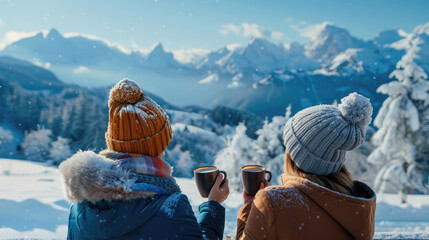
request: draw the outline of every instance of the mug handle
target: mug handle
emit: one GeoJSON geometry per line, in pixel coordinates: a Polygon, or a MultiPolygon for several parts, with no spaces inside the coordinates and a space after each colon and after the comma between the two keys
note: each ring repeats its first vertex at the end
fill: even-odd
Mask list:
{"type": "Polygon", "coordinates": [[[272,175],[270,171],[266,170],[265,173],[265,174],[269,174],[269,177],[266,181],[270,182],[272,178],[272,175]]]}
{"type": "Polygon", "coordinates": [[[227,178],[227,173],[224,171],[219,171],[219,175],[220,173],[224,174],[224,178],[221,183],[220,186],[222,186],[225,182],[227,178]]]}

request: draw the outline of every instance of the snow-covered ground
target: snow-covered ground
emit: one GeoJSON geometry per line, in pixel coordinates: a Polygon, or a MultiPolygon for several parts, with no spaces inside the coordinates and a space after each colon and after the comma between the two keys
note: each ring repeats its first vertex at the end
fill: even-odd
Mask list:
{"type": "MultiPolygon", "coordinates": [[[[59,172],[56,168],[33,162],[7,159],[0,159],[0,239],[11,238],[65,238],[67,232],[68,204],[63,198],[59,172]]],[[[419,238],[428,239],[429,235],[429,196],[419,195],[408,196],[409,204],[400,204],[399,196],[388,194],[378,196],[376,216],[376,232],[375,239],[412,239],[419,238]]],[[[241,194],[232,193],[224,205],[227,209],[226,226],[225,233],[234,233],[236,225],[236,215],[241,205],[241,194]]],[[[189,198],[192,205],[196,211],[198,205],[204,201],[199,195],[193,179],[178,178],[177,180],[183,191],[189,198]]]]}

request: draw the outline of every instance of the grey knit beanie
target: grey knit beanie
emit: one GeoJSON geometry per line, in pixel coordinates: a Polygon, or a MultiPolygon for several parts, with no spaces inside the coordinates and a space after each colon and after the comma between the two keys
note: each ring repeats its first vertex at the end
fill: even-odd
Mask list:
{"type": "Polygon", "coordinates": [[[287,153],[289,153],[298,168],[307,173],[318,175],[328,175],[339,171],[345,162],[345,153],[358,147],[364,142],[366,128],[371,121],[371,117],[373,109],[369,99],[355,92],[350,94],[341,100],[341,104],[337,107],[332,105],[320,105],[304,109],[288,120],[284,128],[283,138],[287,153]]]}

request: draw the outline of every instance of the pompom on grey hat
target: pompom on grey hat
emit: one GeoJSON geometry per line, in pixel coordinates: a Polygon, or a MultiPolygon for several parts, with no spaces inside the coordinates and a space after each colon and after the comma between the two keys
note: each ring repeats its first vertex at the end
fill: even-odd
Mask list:
{"type": "Polygon", "coordinates": [[[333,105],[320,105],[304,109],[288,120],[284,128],[283,138],[287,153],[289,153],[292,159],[296,164],[298,168],[307,173],[318,175],[328,175],[339,171],[345,162],[345,152],[358,148],[365,141],[365,132],[368,125],[371,121],[371,117],[373,110],[369,99],[355,92],[343,98],[338,107],[333,105]]]}

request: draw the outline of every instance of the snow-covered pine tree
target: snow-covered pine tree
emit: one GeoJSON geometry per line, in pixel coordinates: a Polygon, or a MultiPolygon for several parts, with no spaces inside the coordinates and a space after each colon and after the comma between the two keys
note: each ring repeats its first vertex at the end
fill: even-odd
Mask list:
{"type": "Polygon", "coordinates": [[[52,134],[51,130],[39,127],[37,131],[33,130],[26,134],[24,141],[21,146],[23,148],[26,159],[33,161],[46,161],[48,157],[50,150],[51,142],[51,138],[50,138],[52,134]]]}
{"type": "Polygon", "coordinates": [[[58,136],[57,140],[53,142],[52,142],[49,155],[49,159],[53,162],[52,163],[57,165],[72,155],[72,153],[69,144],[69,139],[63,138],[59,136],[58,136]]]}
{"type": "Polygon", "coordinates": [[[374,125],[379,128],[371,140],[373,144],[378,147],[368,156],[368,162],[385,166],[379,172],[375,182],[375,187],[378,192],[392,192],[405,191],[410,188],[428,194],[429,190],[429,96],[429,83],[427,80],[427,75],[421,66],[418,65],[415,60],[419,58],[418,54],[420,50],[419,45],[422,41],[416,34],[411,34],[400,43],[406,51],[405,55],[401,59],[397,64],[396,69],[391,73],[390,77],[398,80],[380,86],[377,91],[389,96],[384,102],[377,116],[374,121],[374,125]]]}
{"type": "Polygon", "coordinates": [[[15,139],[12,132],[11,131],[0,126],[0,156],[5,157],[9,157],[13,155],[15,151],[16,146],[15,139]]]}
{"type": "Polygon", "coordinates": [[[196,167],[195,162],[192,157],[190,151],[182,151],[182,147],[181,144],[176,144],[174,148],[171,150],[165,152],[164,158],[167,162],[172,163],[174,163],[174,168],[173,175],[182,177],[191,178],[193,175],[193,169],[196,167]]]}
{"type": "Polygon", "coordinates": [[[62,123],[63,118],[66,113],[65,112],[66,108],[63,106],[67,104],[58,97],[56,98],[59,98],[54,101],[49,102],[47,108],[42,110],[40,114],[40,124],[44,126],[52,131],[53,136],[59,136],[62,132],[62,127],[63,121],[62,123]]]}
{"type": "MultiPolygon", "coordinates": [[[[172,125],[173,136],[174,136],[170,144],[166,150],[167,161],[169,161],[175,168],[178,160],[174,154],[170,154],[170,151],[173,151],[177,145],[180,145],[180,149],[175,149],[182,151],[182,153],[189,151],[192,161],[192,166],[198,167],[199,166],[212,165],[215,157],[219,150],[224,147],[224,143],[220,137],[213,133],[204,129],[190,125],[186,125],[178,123],[172,125]]],[[[175,176],[180,177],[189,176],[188,173],[184,175],[178,175],[182,172],[178,171],[174,171],[175,176]]],[[[193,171],[190,168],[189,172],[192,177],[193,171]]]]}
{"type": "Polygon", "coordinates": [[[220,169],[226,171],[228,175],[230,189],[234,191],[242,191],[243,187],[242,184],[241,167],[245,165],[254,164],[259,164],[260,154],[256,150],[254,146],[254,141],[245,134],[247,129],[244,123],[239,123],[236,127],[234,135],[230,136],[227,136],[226,147],[219,151],[216,156],[214,164],[220,169]]]}
{"type": "Polygon", "coordinates": [[[81,141],[81,149],[93,149],[99,151],[106,148],[105,135],[106,130],[107,132],[107,120],[108,120],[107,116],[103,114],[103,110],[100,102],[94,100],[89,106],[89,111],[87,114],[85,123],[86,125],[86,129],[85,133],[86,137],[81,141]]]}
{"type": "Polygon", "coordinates": [[[283,129],[291,114],[291,106],[289,105],[286,109],[285,116],[274,116],[270,123],[267,119],[265,120],[262,128],[256,131],[256,133],[258,136],[255,142],[255,147],[257,151],[260,155],[259,164],[263,165],[267,169],[272,172],[272,184],[281,184],[281,179],[280,177],[283,170],[284,163],[285,159],[285,148],[283,144],[283,129]]]}
{"type": "Polygon", "coordinates": [[[74,114],[71,114],[68,129],[68,135],[65,135],[65,137],[70,138],[74,144],[76,148],[85,149],[84,143],[86,138],[90,133],[87,132],[89,123],[89,106],[92,101],[85,92],[81,91],[76,99],[73,100],[74,104],[74,114]]]}

